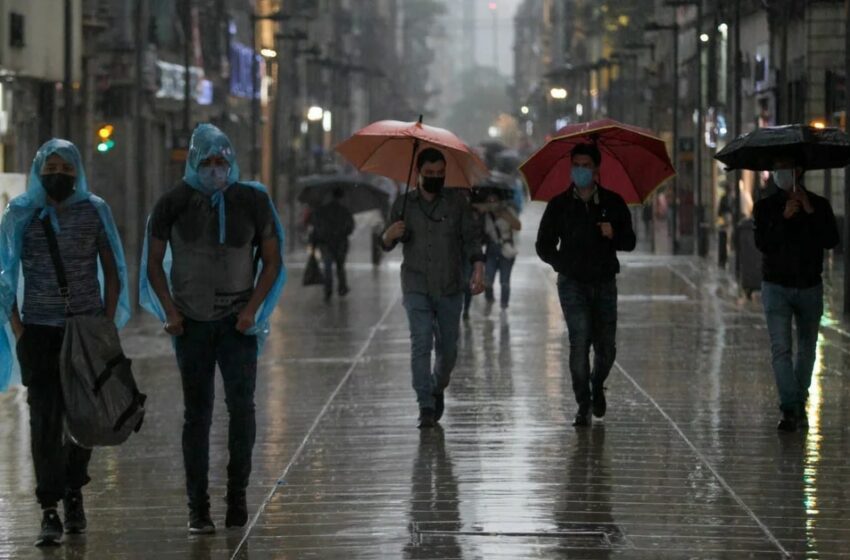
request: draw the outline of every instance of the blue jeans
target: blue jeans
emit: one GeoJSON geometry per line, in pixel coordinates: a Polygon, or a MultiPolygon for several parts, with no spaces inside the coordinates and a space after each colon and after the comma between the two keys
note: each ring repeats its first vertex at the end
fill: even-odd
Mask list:
{"type": "Polygon", "coordinates": [[[404,293],[404,306],[408,317],[411,341],[411,356],[412,386],[416,393],[420,409],[435,409],[434,395],[442,393],[449,384],[452,371],[456,363],[460,320],[463,304],[463,292],[457,294],[435,298],[419,293],[404,293]],[[431,358],[434,349],[435,357],[432,371],[431,358]]]}
{"type": "Polygon", "coordinates": [[[799,412],[806,402],[816,356],[816,350],[819,324],[823,311],[823,284],[814,287],[803,289],[790,288],[768,282],[762,282],[762,297],[768,330],[771,342],[772,366],[779,394],[780,408],[784,411],[795,413],[799,412]],[[797,339],[796,359],[792,360],[792,318],[796,321],[797,339]]]}
{"type": "Polygon", "coordinates": [[[184,334],[175,338],[176,357],[181,374],[184,399],[184,422],[182,440],[187,492],[190,508],[209,508],[208,483],[209,453],[209,435],[214,404],[215,368],[217,362],[221,372],[229,418],[228,444],[229,456],[227,494],[243,494],[248,485],[252,464],[252,452],[256,435],[256,428],[254,396],[257,366],[257,340],[255,336],[246,336],[235,329],[236,316],[214,321],[196,321],[186,318],[184,322],[184,334]]]}
{"type": "Polygon", "coordinates": [[[617,297],[617,288],[615,279],[602,283],[591,283],[579,282],[560,275],[558,279],[558,291],[563,313],[567,324],[570,344],[570,353],[569,362],[572,380],[572,385],[576,400],[581,409],[590,405],[592,391],[602,390],[603,383],[607,379],[616,357],[617,297]],[[589,352],[592,345],[594,352],[594,358],[592,371],[590,365],[589,352]]]}
{"type": "Polygon", "coordinates": [[[508,307],[510,296],[510,278],[516,258],[510,259],[503,257],[500,244],[491,242],[487,245],[486,252],[485,277],[486,293],[486,297],[489,302],[494,300],[493,288],[496,275],[498,272],[501,286],[500,296],[501,306],[504,308],[508,307]]]}

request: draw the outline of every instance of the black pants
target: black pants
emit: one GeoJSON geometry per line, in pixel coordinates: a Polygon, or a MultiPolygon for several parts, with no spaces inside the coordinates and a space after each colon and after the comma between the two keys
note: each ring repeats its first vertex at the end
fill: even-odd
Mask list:
{"type": "Polygon", "coordinates": [[[56,507],[67,490],[78,490],[90,481],[87,470],[92,450],[82,448],[64,438],[64,403],[60,378],[59,358],[64,332],[63,328],[38,325],[27,325],[16,347],[23,383],[28,389],[27,399],[30,410],[31,448],[36,477],[36,497],[42,508],[56,507]]]}
{"type": "Polygon", "coordinates": [[[335,264],[338,283],[338,291],[340,294],[344,292],[348,289],[345,265],[347,257],[347,247],[323,247],[321,248],[324,267],[325,295],[330,296],[333,292],[333,268],[335,264]]]}
{"type": "Polygon", "coordinates": [[[176,355],[181,374],[184,397],[184,420],[182,443],[189,507],[195,509],[209,508],[208,483],[209,455],[209,436],[214,404],[214,379],[216,362],[221,370],[229,418],[228,447],[230,460],[227,469],[229,495],[243,493],[248,485],[252,465],[251,461],[256,432],[254,393],[256,381],[257,359],[257,340],[255,336],[246,336],[235,329],[235,315],[218,321],[197,321],[185,319],[183,335],[176,337],[176,355]]]}

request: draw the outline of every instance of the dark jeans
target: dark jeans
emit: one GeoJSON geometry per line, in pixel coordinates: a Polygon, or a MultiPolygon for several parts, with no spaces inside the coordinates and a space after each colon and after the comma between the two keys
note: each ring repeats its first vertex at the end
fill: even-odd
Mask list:
{"type": "Polygon", "coordinates": [[[771,344],[772,366],[779,395],[781,409],[796,414],[800,412],[807,400],[815,361],[819,325],[823,311],[823,285],[802,289],[790,288],[768,282],[762,282],[762,298],[771,344]],[[792,333],[792,320],[796,321],[797,346],[796,357],[792,359],[793,354],[792,333]]]}
{"type": "Polygon", "coordinates": [[[21,366],[22,382],[28,389],[27,399],[30,410],[31,448],[36,478],[36,497],[42,508],[56,507],[67,490],[78,490],[90,481],[87,470],[92,451],[79,447],[64,437],[64,404],[60,376],[59,358],[64,332],[63,328],[37,325],[27,325],[16,347],[17,355],[21,366]]]}
{"type": "Polygon", "coordinates": [[[462,275],[464,284],[463,295],[464,293],[463,306],[463,312],[468,315],[473,297],[471,287],[471,282],[473,270],[473,266],[468,258],[464,257],[464,261],[462,267],[462,275]]]}
{"type": "Polygon", "coordinates": [[[254,396],[257,366],[257,341],[255,336],[246,336],[235,329],[235,315],[216,321],[196,321],[186,318],[184,325],[184,333],[175,339],[176,355],[181,374],[184,397],[184,422],[182,440],[187,492],[191,509],[208,507],[209,436],[214,404],[214,379],[216,362],[221,370],[229,418],[228,447],[230,460],[227,468],[228,482],[228,494],[244,493],[249,481],[253,446],[255,441],[256,429],[254,396]]]}
{"type": "Polygon", "coordinates": [[[336,270],[338,283],[338,293],[342,294],[348,290],[347,278],[346,273],[345,266],[347,255],[347,249],[333,249],[322,246],[321,250],[324,269],[324,290],[326,296],[330,296],[333,292],[333,267],[336,266],[336,270]]]}
{"type": "Polygon", "coordinates": [[[615,280],[602,283],[590,283],[578,282],[561,275],[558,279],[558,289],[560,301],[569,331],[570,351],[569,359],[573,390],[579,407],[587,407],[591,403],[591,390],[600,390],[614,363],[616,355],[617,299],[617,288],[615,280]],[[592,345],[594,352],[593,368],[590,367],[589,352],[592,345]]]}
{"type": "Polygon", "coordinates": [[[435,298],[424,294],[414,293],[405,293],[403,301],[409,323],[411,342],[411,357],[412,383],[420,409],[435,409],[434,394],[441,394],[449,384],[452,371],[456,365],[460,320],[463,304],[463,293],[435,298]],[[432,371],[432,348],[435,355],[432,371]]]}
{"type": "Polygon", "coordinates": [[[491,302],[495,300],[493,291],[496,274],[498,273],[500,281],[500,299],[501,307],[505,308],[508,307],[510,299],[510,280],[513,267],[516,259],[504,257],[502,253],[501,244],[495,243],[489,243],[486,250],[485,280],[486,288],[486,299],[491,302]]]}

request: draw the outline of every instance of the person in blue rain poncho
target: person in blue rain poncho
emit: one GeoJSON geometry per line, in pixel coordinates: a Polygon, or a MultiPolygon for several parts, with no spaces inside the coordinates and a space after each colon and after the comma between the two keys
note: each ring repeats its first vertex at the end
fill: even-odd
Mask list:
{"type": "Polygon", "coordinates": [[[262,184],[239,181],[239,170],[232,145],[224,133],[210,124],[199,125],[193,133],[182,182],[159,198],[150,217],[142,259],[140,281],[140,304],[164,322],[164,330],[172,334],[184,392],[183,452],[189,508],[189,532],[195,534],[214,533],[208,493],[209,436],[214,400],[214,377],[216,363],[221,371],[229,416],[226,527],[242,527],[247,521],[246,491],[251,470],[251,458],[256,432],[254,396],[258,353],[269,330],[269,321],[286,279],[283,264],[283,230],[273,204],[262,184]]]}
{"type": "Polygon", "coordinates": [[[64,406],[60,380],[59,358],[66,315],[108,315],[121,328],[130,317],[127,272],[121,241],[109,207],[103,200],[90,193],[80,155],[76,147],[66,140],[54,139],[42,145],[34,158],[25,193],[11,200],[0,223],[0,313],[4,324],[0,338],[0,387],[6,388],[18,360],[23,384],[28,388],[27,399],[30,408],[31,446],[36,478],[36,497],[43,510],[42,528],[36,545],[54,545],[60,543],[63,532],[82,533],[86,528],[81,489],[89,480],[87,468],[92,452],[63,439],[64,406]],[[54,231],[69,285],[69,309],[60,291],[45,232],[47,226],[54,231]],[[55,509],[61,498],[64,508],[64,526],[55,509]],[[16,352],[12,353],[11,340],[16,340],[16,352]]]}

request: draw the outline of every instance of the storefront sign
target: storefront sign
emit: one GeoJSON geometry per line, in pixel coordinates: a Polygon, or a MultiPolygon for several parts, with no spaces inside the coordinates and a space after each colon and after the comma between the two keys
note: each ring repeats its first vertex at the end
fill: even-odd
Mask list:
{"type": "MultiPolygon", "coordinates": [[[[185,66],[159,60],[156,64],[157,70],[157,81],[158,89],[156,93],[157,98],[178,100],[183,101],[185,94],[185,66]]],[[[203,69],[190,65],[190,90],[195,101],[201,105],[208,105],[212,103],[212,85],[210,81],[205,79],[203,69]]]]}
{"type": "Polygon", "coordinates": [[[248,98],[260,96],[260,85],[264,72],[264,63],[261,56],[253,51],[250,47],[236,41],[232,41],[230,51],[230,93],[237,97],[248,98]],[[254,66],[254,56],[257,61],[257,68],[256,81],[251,79],[254,66]]]}

